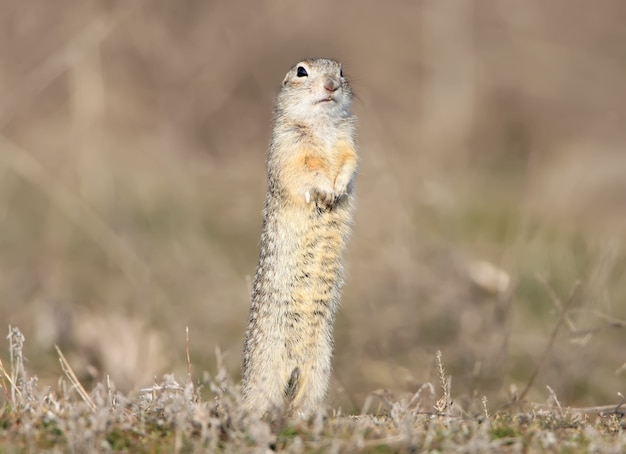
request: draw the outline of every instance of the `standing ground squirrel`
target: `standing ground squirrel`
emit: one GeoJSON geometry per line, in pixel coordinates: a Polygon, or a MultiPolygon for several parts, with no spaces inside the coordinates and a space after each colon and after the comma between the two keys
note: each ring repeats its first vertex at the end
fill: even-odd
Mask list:
{"type": "Polygon", "coordinates": [[[323,404],[329,383],[333,345],[333,320],[339,303],[343,271],[342,255],[349,235],[353,208],[353,184],[357,168],[355,118],[350,111],[352,96],[350,87],[338,62],[325,59],[307,59],[294,66],[284,78],[275,108],[273,133],[267,160],[268,188],[263,215],[263,226],[259,261],[254,280],[250,313],[244,344],[243,361],[243,399],[248,409],[263,416],[276,410],[301,417],[310,415],[323,404]]]}

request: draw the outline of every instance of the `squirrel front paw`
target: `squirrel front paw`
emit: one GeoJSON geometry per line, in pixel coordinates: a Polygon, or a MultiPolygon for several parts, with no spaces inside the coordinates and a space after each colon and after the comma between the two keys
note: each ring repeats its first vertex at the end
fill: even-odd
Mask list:
{"type": "Polygon", "coordinates": [[[328,207],[333,205],[337,198],[331,187],[330,182],[327,187],[314,187],[310,189],[305,191],[304,195],[305,201],[308,204],[312,202],[318,204],[328,207]]]}
{"type": "Polygon", "coordinates": [[[329,192],[316,188],[309,191],[305,191],[304,195],[306,204],[315,203],[319,203],[325,206],[331,206],[335,202],[336,198],[332,192],[329,192]]]}
{"type": "Polygon", "coordinates": [[[335,196],[333,192],[324,190],[320,188],[314,188],[314,200],[327,207],[331,206],[335,200],[335,196]]]}
{"type": "Polygon", "coordinates": [[[352,181],[353,175],[350,173],[340,173],[335,181],[333,190],[336,201],[348,194],[349,188],[352,181]]]}

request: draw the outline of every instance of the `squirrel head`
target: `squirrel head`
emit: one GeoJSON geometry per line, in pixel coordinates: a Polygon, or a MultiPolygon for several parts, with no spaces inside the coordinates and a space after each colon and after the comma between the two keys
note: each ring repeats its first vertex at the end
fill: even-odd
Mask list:
{"type": "Polygon", "coordinates": [[[321,118],[340,119],[351,117],[350,109],[352,100],[352,93],[349,83],[344,74],[340,63],[334,60],[318,58],[311,58],[301,61],[292,67],[283,80],[281,90],[278,96],[277,109],[284,115],[293,120],[309,122],[315,122],[321,118]]]}

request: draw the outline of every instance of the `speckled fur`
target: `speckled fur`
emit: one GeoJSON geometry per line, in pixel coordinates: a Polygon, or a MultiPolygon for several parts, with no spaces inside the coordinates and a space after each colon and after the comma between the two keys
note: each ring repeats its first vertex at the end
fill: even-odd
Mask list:
{"type": "Polygon", "coordinates": [[[323,404],[328,388],[333,347],[333,320],[339,304],[343,275],[342,257],[350,231],[353,207],[353,185],[357,167],[357,153],[355,139],[355,119],[350,110],[352,98],[351,90],[338,62],[325,59],[307,59],[297,64],[287,73],[277,100],[272,140],[267,158],[268,188],[263,216],[260,257],[253,285],[250,315],[244,343],[243,366],[243,399],[250,411],[263,415],[276,411],[303,418],[310,415],[323,404]],[[298,67],[303,67],[308,76],[298,76],[298,67]]]}

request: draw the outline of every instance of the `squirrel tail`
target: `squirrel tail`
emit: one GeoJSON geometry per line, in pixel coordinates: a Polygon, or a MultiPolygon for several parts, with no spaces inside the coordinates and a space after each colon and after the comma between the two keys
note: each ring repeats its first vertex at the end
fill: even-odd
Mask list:
{"type": "Polygon", "coordinates": [[[285,396],[288,403],[292,403],[294,399],[300,386],[300,379],[301,373],[299,367],[295,367],[291,373],[289,380],[285,389],[285,396]]]}

